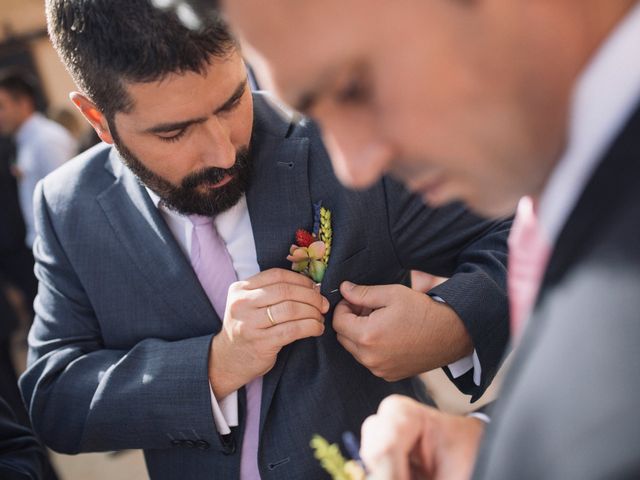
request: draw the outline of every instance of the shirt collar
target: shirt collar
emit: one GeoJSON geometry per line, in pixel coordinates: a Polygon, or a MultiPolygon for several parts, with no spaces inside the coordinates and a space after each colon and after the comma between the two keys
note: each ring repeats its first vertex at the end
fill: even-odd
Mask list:
{"type": "MultiPolygon", "coordinates": [[[[217,215],[214,222],[219,232],[224,238],[227,231],[232,231],[241,220],[243,214],[247,209],[246,197],[244,194],[237,203],[228,210],[217,215]]],[[[191,223],[188,217],[166,206],[162,200],[157,194],[147,187],[145,188],[155,207],[159,210],[182,222],[187,222],[190,226],[191,223]]]]}
{"type": "Polygon", "coordinates": [[[145,190],[146,190],[153,203],[156,208],[160,209],[162,206],[160,205],[161,199],[157,194],[147,187],[145,185],[145,190]]]}
{"type": "Polygon", "coordinates": [[[566,151],[554,170],[540,198],[539,217],[542,227],[551,242],[555,241],[600,160],[635,110],[640,94],[640,61],[635,60],[640,42],[640,5],[637,5],[620,23],[600,48],[578,80],[573,95],[570,113],[569,138],[566,151]]]}

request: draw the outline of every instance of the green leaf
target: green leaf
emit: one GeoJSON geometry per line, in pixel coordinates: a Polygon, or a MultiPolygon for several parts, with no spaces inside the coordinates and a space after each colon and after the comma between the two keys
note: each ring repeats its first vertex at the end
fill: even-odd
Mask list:
{"type": "Polygon", "coordinates": [[[325,272],[326,268],[326,264],[321,260],[311,260],[309,264],[309,273],[312,279],[316,282],[322,282],[325,272]]]}

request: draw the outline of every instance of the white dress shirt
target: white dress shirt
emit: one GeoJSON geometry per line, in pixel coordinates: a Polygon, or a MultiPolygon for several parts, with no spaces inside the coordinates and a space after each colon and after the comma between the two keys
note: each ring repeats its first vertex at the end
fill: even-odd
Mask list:
{"type": "Polygon", "coordinates": [[[640,5],[636,5],[619,24],[603,44],[580,76],[574,90],[569,120],[569,136],[566,151],[554,170],[540,198],[539,211],[540,223],[549,240],[554,243],[585,188],[599,162],[637,107],[640,99],[640,61],[638,61],[640,49],[640,5]]]}
{"type": "Polygon", "coordinates": [[[22,175],[18,182],[19,190],[19,200],[26,228],[26,244],[31,247],[35,238],[33,207],[33,197],[36,185],[44,177],[77,154],[77,142],[64,127],[38,113],[34,113],[20,126],[15,136],[17,151],[16,164],[22,175]]]}

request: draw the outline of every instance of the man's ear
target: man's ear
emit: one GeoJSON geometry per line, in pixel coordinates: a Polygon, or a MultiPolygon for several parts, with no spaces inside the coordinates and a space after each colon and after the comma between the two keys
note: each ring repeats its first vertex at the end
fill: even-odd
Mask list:
{"type": "Polygon", "coordinates": [[[78,92],[71,92],[69,97],[74,104],[94,129],[102,141],[109,144],[113,144],[114,142],[108,124],[104,115],[90,99],[78,92]]]}

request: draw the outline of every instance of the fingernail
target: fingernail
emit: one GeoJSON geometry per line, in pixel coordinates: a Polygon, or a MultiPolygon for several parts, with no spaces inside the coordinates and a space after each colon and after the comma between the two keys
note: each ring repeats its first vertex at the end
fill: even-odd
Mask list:
{"type": "Polygon", "coordinates": [[[343,287],[348,290],[352,290],[355,286],[356,285],[351,282],[347,281],[344,281],[342,284],[343,287]]]}
{"type": "Polygon", "coordinates": [[[323,309],[326,311],[328,311],[330,304],[328,300],[324,297],[323,298],[323,309]]]}

